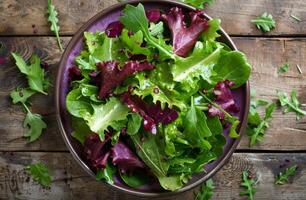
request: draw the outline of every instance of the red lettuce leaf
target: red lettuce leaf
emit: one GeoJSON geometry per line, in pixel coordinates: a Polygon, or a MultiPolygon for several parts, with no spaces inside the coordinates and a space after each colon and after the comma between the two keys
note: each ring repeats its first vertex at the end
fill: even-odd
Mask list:
{"type": "Polygon", "coordinates": [[[117,21],[110,23],[105,30],[106,35],[111,38],[115,38],[120,36],[122,31],[124,27],[124,26],[121,22],[117,21]]]}
{"type": "Polygon", "coordinates": [[[100,88],[99,93],[99,98],[102,99],[109,95],[112,89],[117,86],[121,84],[126,78],[134,74],[134,73],[146,70],[150,70],[155,69],[153,65],[147,62],[130,61],[126,63],[124,65],[122,70],[119,69],[119,63],[115,61],[108,61],[106,62],[101,62],[97,63],[97,68],[100,72],[99,79],[100,88]]]}
{"type": "Polygon", "coordinates": [[[80,80],[83,78],[82,73],[81,75],[81,70],[76,66],[72,66],[71,68],[70,66],[68,73],[68,77],[69,81],[80,80]]]}
{"type": "Polygon", "coordinates": [[[84,143],[84,151],[86,155],[86,157],[90,162],[91,166],[95,167],[93,168],[103,169],[105,168],[107,161],[110,155],[110,138],[107,134],[105,140],[102,142],[97,134],[90,134],[86,139],[84,143]]]}
{"type": "MultiPolygon", "coordinates": [[[[232,92],[230,89],[234,84],[233,82],[226,80],[225,81],[219,82],[215,87],[213,91],[216,97],[215,102],[221,106],[224,110],[232,114],[236,113],[240,110],[239,109],[236,104],[232,94],[232,92]]],[[[224,120],[224,113],[218,109],[212,106],[211,105],[208,111],[209,116],[217,116],[222,120],[224,120]]]]}
{"type": "Polygon", "coordinates": [[[146,15],[149,21],[149,22],[153,22],[155,23],[159,21],[161,16],[160,10],[156,9],[152,9],[147,11],[146,10],[146,15]]]}
{"type": "Polygon", "coordinates": [[[177,111],[174,110],[167,107],[164,109],[162,109],[159,102],[158,103],[154,105],[150,105],[145,102],[139,97],[135,95],[132,95],[128,92],[126,92],[121,95],[121,100],[128,105],[129,108],[134,112],[138,113],[144,120],[143,125],[145,130],[155,134],[157,133],[157,124],[161,123],[164,124],[168,124],[177,119],[178,115],[177,111]]]}
{"type": "Polygon", "coordinates": [[[126,103],[129,108],[130,108],[132,112],[138,113],[143,119],[144,120],[143,125],[145,130],[155,134],[157,133],[157,130],[156,123],[153,118],[148,115],[147,110],[147,106],[145,102],[139,97],[135,95],[132,95],[128,92],[124,92],[126,93],[121,94],[121,100],[125,103],[126,103]]]}
{"type": "Polygon", "coordinates": [[[112,163],[116,166],[122,171],[120,172],[134,171],[137,169],[141,169],[145,168],[145,166],[143,162],[129,149],[129,147],[120,140],[119,140],[117,144],[113,147],[111,151],[112,157],[112,163]]]}
{"type": "Polygon", "coordinates": [[[188,28],[185,21],[185,17],[181,8],[175,7],[170,9],[169,15],[162,15],[162,17],[167,23],[171,31],[172,35],[172,40],[174,53],[185,58],[194,46],[200,34],[204,31],[209,28],[208,22],[205,18],[202,11],[198,10],[194,12],[189,13],[191,20],[189,27],[188,28]]]}

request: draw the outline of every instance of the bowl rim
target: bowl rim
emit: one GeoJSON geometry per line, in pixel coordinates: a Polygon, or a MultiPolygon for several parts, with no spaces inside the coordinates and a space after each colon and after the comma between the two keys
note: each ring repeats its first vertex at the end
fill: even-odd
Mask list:
{"type": "MultiPolygon", "coordinates": [[[[57,121],[60,131],[65,143],[73,157],[78,163],[90,176],[95,177],[95,175],[88,166],[81,158],[74,149],[68,137],[64,127],[63,123],[61,119],[61,107],[60,100],[61,88],[60,86],[62,78],[61,74],[62,75],[65,69],[65,64],[69,56],[69,55],[75,44],[77,42],[83,37],[83,33],[98,20],[105,15],[112,11],[123,7],[128,4],[147,3],[169,3],[174,5],[172,6],[178,6],[188,10],[196,10],[196,8],[174,0],[131,0],[113,5],[97,13],[84,24],[80,27],[69,42],[64,52],[61,57],[56,78],[55,94],[56,116],[57,121]]],[[[239,133],[240,137],[236,139],[233,144],[217,165],[210,172],[206,174],[198,180],[176,191],[166,191],[161,193],[155,192],[144,192],[136,191],[132,189],[110,184],[103,181],[99,181],[110,188],[115,188],[117,191],[143,197],[162,197],[179,194],[185,192],[194,188],[210,178],[224,166],[229,160],[236,149],[242,137],[246,127],[248,114],[250,103],[250,85],[248,80],[242,87],[245,87],[244,91],[245,95],[244,99],[245,103],[245,109],[241,123],[239,133]]],[[[227,33],[221,27],[220,32],[223,37],[228,43],[228,44],[232,50],[238,50],[234,43],[227,33]]],[[[207,19],[213,19],[206,14],[204,14],[207,19]]]]}

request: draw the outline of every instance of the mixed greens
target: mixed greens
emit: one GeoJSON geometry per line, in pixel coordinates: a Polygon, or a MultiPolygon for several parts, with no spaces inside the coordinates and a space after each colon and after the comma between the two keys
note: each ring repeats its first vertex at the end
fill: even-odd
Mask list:
{"type": "Polygon", "coordinates": [[[73,136],[84,145],[85,156],[93,170],[97,172],[97,179],[113,184],[113,175],[117,174],[129,187],[140,187],[149,182],[158,181],[164,189],[173,191],[182,188],[195,173],[204,172],[204,166],[208,163],[217,159],[222,153],[227,137],[238,138],[239,119],[236,117],[240,109],[235,100],[232,91],[246,83],[250,75],[251,68],[244,54],[238,51],[233,51],[226,45],[216,40],[219,36],[220,20],[216,19],[208,20],[203,16],[203,11],[198,10],[186,14],[181,8],[175,7],[168,11],[152,10],[145,10],[141,3],[137,6],[127,5],[123,11],[118,21],[110,23],[105,31],[89,32],[84,33],[84,49],[75,59],[75,66],[70,66],[69,73],[71,89],[66,98],[67,109],[72,116],[73,136]]]}

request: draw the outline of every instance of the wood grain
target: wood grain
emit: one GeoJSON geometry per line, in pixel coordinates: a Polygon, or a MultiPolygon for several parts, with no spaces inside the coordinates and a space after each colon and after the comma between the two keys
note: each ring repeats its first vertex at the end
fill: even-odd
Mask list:
{"type": "MultiPolygon", "coordinates": [[[[277,24],[276,29],[269,33],[264,35],[306,35],[306,2],[301,0],[216,0],[214,4],[207,9],[207,13],[213,17],[222,19],[223,28],[230,34],[237,35],[263,35],[250,21],[264,12],[268,12],[273,15],[277,24]],[[298,22],[289,16],[292,14],[302,19],[302,22],[298,22]]],[[[52,34],[49,30],[49,26],[45,17],[47,1],[35,0],[20,1],[12,0],[2,0],[0,3],[0,35],[48,35],[52,34]]],[[[100,11],[116,3],[116,0],[53,0],[54,3],[59,13],[61,32],[62,35],[71,35],[90,18],[100,11]]]]}
{"type": "MultiPolygon", "coordinates": [[[[0,153],[0,199],[96,199],[110,199],[114,200],[121,199],[127,200],[142,199],[113,190],[89,177],[77,164],[69,153],[27,153],[0,153]],[[30,178],[24,171],[25,166],[39,160],[43,161],[49,167],[52,178],[52,184],[50,189],[44,189],[30,178]]],[[[297,200],[304,199],[306,195],[305,185],[306,187],[306,154],[264,154],[236,153],[232,158],[228,164],[213,177],[216,186],[214,196],[214,200],[245,199],[245,197],[239,197],[241,178],[241,174],[243,170],[248,170],[258,179],[257,188],[255,199],[267,199],[268,195],[271,200],[286,200],[284,199],[297,200]],[[292,183],[282,186],[274,186],[274,175],[283,169],[279,165],[290,166],[296,163],[299,167],[297,174],[290,180],[292,183]]],[[[171,200],[175,199],[180,200],[193,199],[193,191],[189,191],[172,197],[159,198],[156,200],[171,200]]]]}
{"type": "MultiPolygon", "coordinates": [[[[23,138],[24,130],[22,127],[22,121],[24,118],[24,114],[20,106],[12,104],[8,94],[17,86],[22,86],[25,82],[24,78],[18,71],[10,56],[11,51],[19,52],[23,57],[28,58],[34,52],[38,54],[43,60],[48,62],[51,79],[54,80],[58,64],[61,54],[53,37],[2,37],[0,40],[3,46],[0,52],[0,56],[6,58],[6,63],[0,66],[0,138],[0,150],[5,151],[37,150],[50,151],[62,151],[66,149],[59,132],[55,118],[55,112],[53,102],[54,92],[52,87],[49,96],[35,95],[31,100],[33,104],[32,108],[34,112],[38,112],[44,116],[48,124],[48,128],[41,139],[31,144],[27,144],[27,141],[23,138]]],[[[306,38],[301,38],[297,39],[279,38],[272,39],[266,38],[255,38],[235,37],[234,41],[240,49],[246,53],[253,68],[253,73],[251,79],[251,86],[256,90],[259,97],[269,100],[276,101],[276,90],[280,90],[290,92],[292,88],[297,90],[299,98],[302,103],[306,103],[306,84],[305,80],[306,72],[306,38]],[[278,67],[286,61],[290,62],[290,68],[287,73],[280,75],[277,73],[278,67]],[[298,63],[305,73],[300,75],[294,65],[298,63]]],[[[271,125],[266,134],[265,140],[259,145],[252,147],[252,149],[271,150],[306,150],[306,118],[296,121],[295,114],[291,113],[283,115],[279,108],[274,113],[271,125]]],[[[239,149],[248,149],[248,137],[243,137],[239,149]]],[[[65,44],[69,41],[70,37],[64,37],[63,40],[65,44]]]]}

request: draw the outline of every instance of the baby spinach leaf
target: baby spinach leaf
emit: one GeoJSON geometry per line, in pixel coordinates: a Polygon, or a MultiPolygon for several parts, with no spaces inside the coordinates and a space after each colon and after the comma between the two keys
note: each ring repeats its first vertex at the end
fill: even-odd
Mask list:
{"type": "Polygon", "coordinates": [[[121,179],[129,186],[133,188],[136,188],[146,184],[149,180],[148,181],[148,177],[145,173],[139,172],[136,171],[135,173],[134,171],[132,175],[128,175],[127,173],[123,173],[119,172],[120,174],[121,179]]]}
{"type": "Polygon", "coordinates": [[[85,99],[82,95],[81,89],[80,88],[76,88],[78,89],[71,90],[68,94],[66,98],[66,103],[67,109],[71,115],[81,118],[87,115],[92,113],[93,111],[92,105],[90,103],[86,97],[85,99]]]}
{"type": "Polygon", "coordinates": [[[244,54],[238,51],[232,51],[222,54],[222,55],[219,60],[214,69],[217,75],[216,80],[217,78],[217,82],[225,80],[227,80],[231,81],[235,83],[234,88],[237,88],[244,84],[249,78],[251,71],[251,67],[246,58],[244,54]]]}

